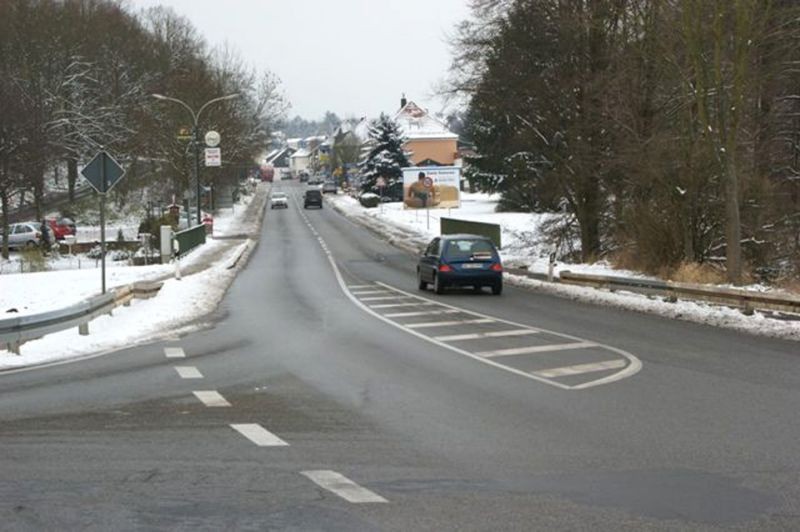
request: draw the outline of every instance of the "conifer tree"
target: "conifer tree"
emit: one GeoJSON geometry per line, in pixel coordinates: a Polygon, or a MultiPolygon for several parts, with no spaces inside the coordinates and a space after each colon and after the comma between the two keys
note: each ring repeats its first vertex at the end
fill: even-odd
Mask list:
{"type": "Polygon", "coordinates": [[[379,118],[372,122],[369,129],[370,140],[368,153],[360,165],[363,177],[362,190],[370,190],[376,186],[376,182],[379,177],[384,177],[387,187],[402,180],[402,168],[412,166],[403,147],[405,139],[397,123],[388,116],[382,113],[379,118]]]}

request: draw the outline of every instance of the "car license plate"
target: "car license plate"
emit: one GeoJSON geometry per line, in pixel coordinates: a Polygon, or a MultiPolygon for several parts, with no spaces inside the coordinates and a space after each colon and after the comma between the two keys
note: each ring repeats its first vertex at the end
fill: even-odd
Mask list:
{"type": "Polygon", "coordinates": [[[481,269],[483,268],[483,264],[477,263],[470,263],[466,264],[463,264],[462,267],[464,269],[481,269]]]}

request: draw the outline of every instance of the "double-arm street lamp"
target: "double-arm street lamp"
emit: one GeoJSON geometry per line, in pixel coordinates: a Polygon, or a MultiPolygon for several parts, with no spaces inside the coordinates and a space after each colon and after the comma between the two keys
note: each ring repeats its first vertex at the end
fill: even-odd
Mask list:
{"type": "Polygon", "coordinates": [[[212,99],[203,104],[197,113],[187,104],[183,101],[175,98],[159,94],[152,94],[153,97],[159,100],[170,101],[178,104],[185,108],[191,115],[193,123],[192,135],[194,146],[194,177],[196,185],[197,223],[199,226],[202,222],[201,211],[201,202],[200,198],[201,194],[199,157],[199,148],[200,144],[199,133],[199,120],[204,110],[210,105],[221,101],[230,100],[238,97],[239,93],[235,93],[212,99]]]}

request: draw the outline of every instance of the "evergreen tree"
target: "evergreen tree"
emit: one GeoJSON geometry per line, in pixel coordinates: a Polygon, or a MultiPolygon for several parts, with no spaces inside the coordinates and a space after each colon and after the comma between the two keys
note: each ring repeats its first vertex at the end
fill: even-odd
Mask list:
{"type": "Polygon", "coordinates": [[[363,177],[362,190],[370,190],[375,187],[378,177],[384,177],[387,187],[402,180],[402,168],[411,166],[406,153],[402,148],[406,140],[403,136],[398,125],[389,117],[382,113],[378,119],[372,122],[369,129],[370,145],[369,151],[360,165],[363,177]]]}

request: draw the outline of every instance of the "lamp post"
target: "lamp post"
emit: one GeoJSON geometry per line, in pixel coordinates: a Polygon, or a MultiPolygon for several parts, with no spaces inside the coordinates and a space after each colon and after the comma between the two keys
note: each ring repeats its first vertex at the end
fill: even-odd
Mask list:
{"type": "Polygon", "coordinates": [[[183,101],[179,99],[159,94],[151,94],[155,99],[177,103],[186,109],[190,114],[192,118],[193,124],[192,134],[194,146],[194,176],[196,187],[197,225],[202,223],[200,198],[201,192],[200,176],[199,153],[199,147],[200,143],[198,126],[200,117],[205,109],[212,104],[222,101],[234,99],[238,97],[239,93],[234,93],[228,95],[212,99],[203,104],[197,113],[187,104],[183,101]]]}

